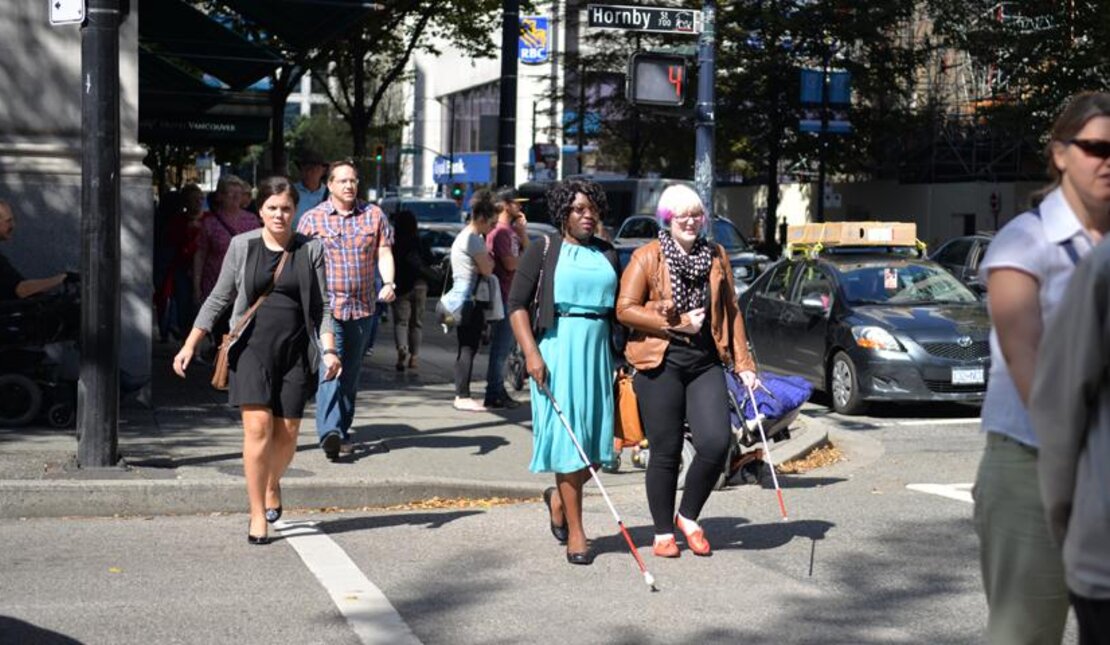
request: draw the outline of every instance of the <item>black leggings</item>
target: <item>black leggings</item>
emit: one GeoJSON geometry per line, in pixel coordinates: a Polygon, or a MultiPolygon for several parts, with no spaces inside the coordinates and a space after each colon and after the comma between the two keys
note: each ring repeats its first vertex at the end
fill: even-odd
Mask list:
{"type": "Polygon", "coordinates": [[[471,312],[466,315],[457,327],[458,350],[454,370],[455,395],[458,397],[467,398],[471,397],[470,383],[475,355],[478,353],[485,323],[484,314],[479,306],[474,306],[471,312]]]}
{"type": "Polygon", "coordinates": [[[670,344],[662,365],[652,370],[636,373],[634,386],[645,434],[651,447],[646,476],[648,502],[657,534],[673,533],[674,529],[674,507],[683,441],[683,420],[688,421],[697,457],[688,466],[679,513],[686,518],[696,521],[724,467],[731,438],[724,373],[719,360],[711,349],[683,345],[675,341],[670,344]]]}

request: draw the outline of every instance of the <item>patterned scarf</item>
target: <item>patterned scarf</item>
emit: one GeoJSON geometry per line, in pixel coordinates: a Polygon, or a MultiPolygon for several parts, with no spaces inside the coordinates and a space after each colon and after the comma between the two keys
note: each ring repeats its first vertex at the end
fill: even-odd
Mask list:
{"type": "Polygon", "coordinates": [[[668,265],[672,286],[672,298],[677,312],[682,313],[705,306],[705,287],[707,283],[712,259],[712,251],[707,241],[700,237],[696,239],[689,253],[684,253],[668,230],[660,229],[658,236],[661,244],[662,251],[668,265]]]}

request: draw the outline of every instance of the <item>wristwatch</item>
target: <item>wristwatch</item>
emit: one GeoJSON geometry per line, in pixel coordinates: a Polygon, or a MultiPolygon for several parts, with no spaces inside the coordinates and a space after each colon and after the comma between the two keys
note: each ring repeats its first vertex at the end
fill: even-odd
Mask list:
{"type": "Polygon", "coordinates": [[[330,349],[324,349],[322,353],[323,354],[325,355],[329,354],[334,355],[338,357],[339,353],[337,349],[332,349],[328,348],[330,349]]]}
{"type": "Polygon", "coordinates": [[[383,283],[383,287],[389,286],[387,287],[395,288],[395,282],[387,282],[383,283]]]}

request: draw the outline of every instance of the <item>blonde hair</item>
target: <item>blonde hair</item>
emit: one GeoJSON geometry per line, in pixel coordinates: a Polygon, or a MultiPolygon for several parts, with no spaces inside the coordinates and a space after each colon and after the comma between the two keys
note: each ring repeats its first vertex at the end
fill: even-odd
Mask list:
{"type": "Polygon", "coordinates": [[[705,208],[700,197],[695,190],[684,184],[675,184],[666,188],[660,197],[656,209],[656,219],[662,227],[669,227],[673,216],[700,211],[704,225],[705,208]]]}

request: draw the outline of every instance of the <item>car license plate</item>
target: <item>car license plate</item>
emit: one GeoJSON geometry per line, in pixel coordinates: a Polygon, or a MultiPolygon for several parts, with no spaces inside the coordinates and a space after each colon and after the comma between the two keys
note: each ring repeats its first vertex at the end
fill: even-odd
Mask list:
{"type": "Polygon", "coordinates": [[[952,368],[951,380],[954,385],[963,385],[982,384],[985,382],[984,373],[984,368],[979,367],[973,368],[952,368]]]}

